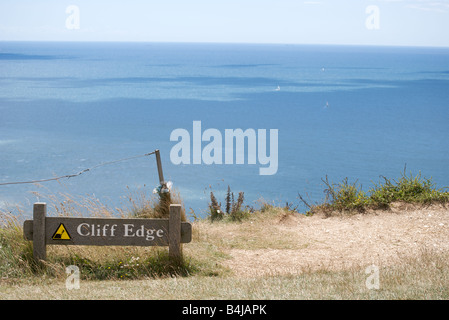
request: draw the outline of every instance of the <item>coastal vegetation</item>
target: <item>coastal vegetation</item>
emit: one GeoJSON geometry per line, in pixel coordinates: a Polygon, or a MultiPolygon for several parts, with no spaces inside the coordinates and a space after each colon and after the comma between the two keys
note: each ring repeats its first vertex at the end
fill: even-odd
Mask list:
{"type": "MultiPolygon", "coordinates": [[[[34,285],[41,289],[51,283],[63,283],[67,277],[66,268],[72,265],[78,266],[84,289],[98,280],[131,291],[130,298],[140,295],[127,280],[138,281],[155,280],[168,299],[188,298],[261,299],[329,298],[394,299],[449,298],[449,268],[446,263],[449,251],[438,247],[437,237],[444,237],[447,228],[449,192],[435,187],[433,180],[418,175],[406,175],[404,171],[398,180],[383,178],[366,192],[355,182],[350,182],[346,179],[339,183],[331,183],[327,177],[323,178],[325,202],[311,205],[299,194],[299,201],[305,204],[309,211],[302,213],[298,212],[298,206],[291,203],[279,206],[261,200],[258,208],[244,205],[244,192],[240,191],[236,197],[228,185],[223,207],[211,191],[207,217],[199,218],[191,210],[190,215],[194,217],[192,242],[183,247],[184,258],[179,263],[173,264],[165,247],[121,247],[49,246],[47,261],[36,263],[33,258],[32,242],[24,240],[21,215],[17,211],[1,209],[0,215],[0,295],[17,291],[17,298],[35,298],[20,290],[34,285]],[[379,258],[382,276],[381,290],[367,291],[364,284],[366,264],[358,260],[351,262],[351,258],[377,249],[363,239],[358,239],[358,234],[371,234],[373,225],[382,225],[372,236],[383,240],[386,252],[397,245],[397,240],[406,243],[403,255],[396,260],[386,257],[387,265],[379,258]],[[324,263],[330,254],[346,248],[347,244],[358,241],[358,245],[350,248],[339,256],[324,263]],[[431,216],[438,216],[434,223],[435,237],[424,237],[433,223],[431,216]],[[397,210],[397,203],[411,204],[411,210],[397,210]],[[405,233],[398,229],[396,234],[392,234],[397,227],[412,222],[405,233]],[[171,296],[168,292],[173,285],[177,285],[178,297],[171,296]],[[415,287],[416,279],[420,280],[420,287],[415,287]],[[321,256],[323,249],[331,253],[321,256]],[[422,232],[424,239],[416,238],[422,232]],[[302,256],[290,261],[297,254],[302,256]],[[416,225],[425,219],[424,225],[416,225]],[[388,212],[403,213],[393,215],[388,212]],[[419,231],[409,233],[414,228],[419,231]],[[336,267],[341,262],[344,267],[336,267]],[[180,280],[174,284],[173,278],[180,280]]],[[[128,196],[129,207],[111,209],[94,199],[76,199],[68,195],[50,196],[48,200],[52,215],[87,215],[105,217],[111,216],[160,218],[165,217],[169,203],[183,203],[179,194],[174,190],[167,194],[157,192],[150,197],[144,192],[128,196]]],[[[65,289],[60,288],[61,296],[70,298],[65,289]]],[[[183,207],[183,220],[187,218],[183,207]]],[[[96,292],[98,298],[105,293],[96,292]]]]}
{"type": "Polygon", "coordinates": [[[405,169],[398,180],[388,178],[381,176],[381,181],[369,189],[368,192],[364,192],[361,186],[357,184],[357,181],[350,183],[346,177],[341,183],[333,183],[329,181],[327,176],[322,180],[326,187],[324,191],[326,196],[324,202],[310,206],[305,199],[298,193],[298,197],[308,208],[307,214],[323,213],[327,215],[331,215],[337,213],[363,213],[368,210],[387,209],[392,203],[399,202],[413,203],[427,205],[434,203],[445,203],[449,202],[449,193],[446,188],[437,188],[431,178],[422,177],[421,172],[416,175],[411,174],[407,175],[405,169]]]}

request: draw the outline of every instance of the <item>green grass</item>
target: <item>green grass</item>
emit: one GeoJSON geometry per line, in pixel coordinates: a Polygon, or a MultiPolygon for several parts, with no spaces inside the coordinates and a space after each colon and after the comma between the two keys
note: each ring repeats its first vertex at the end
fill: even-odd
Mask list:
{"type": "Polygon", "coordinates": [[[22,228],[18,224],[17,220],[11,216],[7,217],[3,216],[2,219],[4,224],[0,229],[0,278],[20,278],[32,276],[41,272],[42,268],[37,264],[35,262],[33,258],[32,247],[32,243],[24,240],[22,228]]]}
{"type": "Polygon", "coordinates": [[[404,171],[398,180],[388,178],[381,176],[382,181],[370,188],[368,192],[363,191],[361,185],[357,185],[357,181],[350,183],[346,177],[342,182],[336,184],[329,181],[327,176],[322,180],[326,187],[324,191],[326,196],[323,203],[314,205],[309,205],[299,193],[298,195],[300,200],[304,202],[309,209],[306,213],[310,215],[318,212],[322,212],[329,216],[335,213],[362,213],[369,209],[388,209],[393,202],[405,202],[426,205],[434,203],[445,203],[449,202],[449,192],[444,190],[445,188],[437,188],[431,178],[422,177],[420,172],[415,176],[411,173],[407,176],[404,171]]]}
{"type": "Polygon", "coordinates": [[[32,242],[23,239],[23,231],[20,226],[11,226],[0,228],[0,279],[23,279],[35,277],[48,277],[52,278],[65,277],[64,272],[66,266],[75,265],[79,268],[83,279],[89,280],[135,279],[180,276],[188,276],[194,274],[201,274],[203,269],[199,261],[186,257],[179,261],[173,261],[168,257],[168,249],[156,247],[145,248],[131,247],[99,247],[77,246],[52,246],[47,248],[48,254],[47,261],[40,263],[36,263],[33,258],[32,247],[32,242]]]}
{"type": "MultiPolygon", "coordinates": [[[[8,211],[0,211],[0,279],[26,279],[38,277],[47,277],[54,278],[65,277],[65,267],[71,265],[78,266],[83,279],[90,280],[136,279],[179,276],[188,276],[194,274],[211,274],[207,263],[184,256],[179,262],[169,258],[167,247],[118,247],[74,246],[47,246],[47,261],[40,263],[36,263],[33,257],[32,241],[28,241],[23,238],[23,223],[14,215],[8,211]]],[[[171,196],[166,194],[162,197],[155,195],[146,198],[143,192],[128,198],[130,206],[112,211],[96,199],[88,198],[75,199],[67,195],[52,195],[48,197],[48,208],[50,215],[71,216],[84,216],[107,217],[114,215],[125,217],[167,218],[170,203],[181,203],[179,195],[175,193],[171,196]]],[[[186,220],[184,207],[182,209],[182,220],[186,220]]],[[[40,195],[42,200],[47,197],[40,195]]],[[[20,216],[20,212],[16,212],[20,216]]]]}
{"type": "Polygon", "coordinates": [[[119,253],[114,254],[108,259],[98,259],[98,254],[92,258],[88,258],[84,255],[75,253],[67,257],[60,257],[52,260],[63,266],[74,265],[78,267],[84,280],[105,280],[118,279],[122,280],[178,276],[187,276],[197,273],[199,270],[191,260],[187,258],[178,263],[174,263],[170,259],[166,250],[153,250],[148,254],[142,254],[136,251],[135,255],[119,253]]]}

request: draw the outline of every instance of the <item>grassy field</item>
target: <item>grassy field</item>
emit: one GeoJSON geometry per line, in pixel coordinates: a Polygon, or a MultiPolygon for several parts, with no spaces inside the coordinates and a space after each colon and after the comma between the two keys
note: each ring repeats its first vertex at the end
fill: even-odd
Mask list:
{"type": "Polygon", "coordinates": [[[0,299],[184,299],[222,299],[229,300],[252,299],[270,299],[280,300],[307,299],[449,299],[449,284],[447,262],[447,256],[428,256],[409,260],[404,260],[399,266],[380,269],[380,290],[368,289],[365,284],[367,277],[364,270],[352,269],[337,272],[323,270],[318,272],[304,273],[300,275],[276,275],[257,277],[222,276],[216,277],[199,276],[152,279],[144,280],[129,280],[81,281],[79,290],[67,290],[63,279],[42,279],[13,284],[2,284],[0,291],[0,299]]]}
{"type": "MultiPolygon", "coordinates": [[[[192,243],[183,246],[187,266],[178,270],[166,268],[166,249],[86,247],[50,247],[48,264],[41,270],[29,270],[23,274],[20,268],[30,267],[5,265],[2,261],[2,278],[0,282],[0,299],[449,299],[449,252],[447,243],[449,222],[447,209],[441,208],[410,209],[400,213],[384,212],[379,214],[347,217],[303,217],[276,208],[240,223],[199,221],[194,224],[194,238],[192,243]],[[65,266],[71,264],[78,265],[81,271],[80,290],[67,290],[65,266]],[[366,273],[368,267],[374,264],[379,268],[379,290],[367,284],[372,273],[366,273]],[[336,238],[352,229],[349,245],[343,246],[344,239],[336,238]],[[391,227],[391,232],[379,232],[378,224],[391,227]],[[376,239],[375,235],[386,239],[376,239]],[[304,237],[299,236],[306,230],[304,237]],[[369,233],[369,227],[375,228],[369,233]]],[[[7,249],[2,244],[3,255],[7,249]]]]}
{"type": "MultiPolygon", "coordinates": [[[[330,210],[326,208],[321,212],[314,207],[311,215],[301,214],[287,206],[283,208],[265,203],[257,210],[248,211],[237,219],[200,219],[193,222],[193,241],[183,246],[184,262],[175,265],[169,261],[166,248],[148,247],[114,247],[48,246],[48,261],[44,264],[36,264],[32,258],[32,244],[22,238],[21,221],[7,212],[1,212],[0,245],[0,299],[226,299],[230,300],[255,299],[449,299],[449,210],[445,201],[401,201],[395,198],[385,206],[360,210],[330,210]],[[69,278],[65,268],[70,265],[78,266],[80,273],[79,289],[69,290],[66,284],[69,278]]],[[[87,207],[66,197],[64,201],[55,201],[54,214],[64,214],[62,209],[82,211],[75,206],[87,207]]],[[[145,211],[146,216],[152,214],[150,205],[145,211]]],[[[133,214],[141,211],[134,207],[133,214]]],[[[100,212],[96,204],[95,212],[100,212]]],[[[111,214],[104,211],[102,215],[111,214]]]]}

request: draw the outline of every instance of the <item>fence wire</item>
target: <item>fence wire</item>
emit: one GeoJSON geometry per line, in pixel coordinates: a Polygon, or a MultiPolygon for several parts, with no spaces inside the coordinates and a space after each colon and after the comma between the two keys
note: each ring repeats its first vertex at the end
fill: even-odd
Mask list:
{"type": "Polygon", "coordinates": [[[27,184],[39,183],[43,182],[54,181],[62,179],[67,179],[79,176],[84,173],[90,171],[99,167],[116,163],[130,160],[143,157],[149,156],[155,154],[157,150],[155,150],[155,151],[141,155],[138,155],[111,161],[101,163],[95,166],[88,168],[85,169],[77,173],[60,176],[52,178],[35,180],[26,181],[10,182],[0,183],[0,186],[8,185],[27,184]]]}

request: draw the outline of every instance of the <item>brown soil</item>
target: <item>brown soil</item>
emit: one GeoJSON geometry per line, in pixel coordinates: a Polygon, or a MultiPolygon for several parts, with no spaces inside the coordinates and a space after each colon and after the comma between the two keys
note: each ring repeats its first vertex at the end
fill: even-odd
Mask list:
{"type": "Polygon", "coordinates": [[[225,246],[224,251],[231,257],[222,262],[237,275],[250,276],[303,273],[308,271],[327,270],[339,270],[357,267],[367,267],[371,265],[384,266],[395,263],[408,257],[415,257],[427,251],[449,252],[449,208],[442,205],[434,205],[426,207],[419,207],[409,204],[395,203],[390,210],[371,212],[366,214],[344,215],[327,218],[319,215],[308,217],[301,215],[281,215],[266,222],[253,222],[257,229],[252,230],[250,225],[243,227],[244,233],[239,233],[238,229],[231,227],[223,229],[224,234],[219,236],[225,238],[240,237],[244,243],[225,246]],[[257,234],[263,232],[265,237],[274,239],[272,243],[261,243],[259,247],[250,244],[261,240],[257,234]]]}

